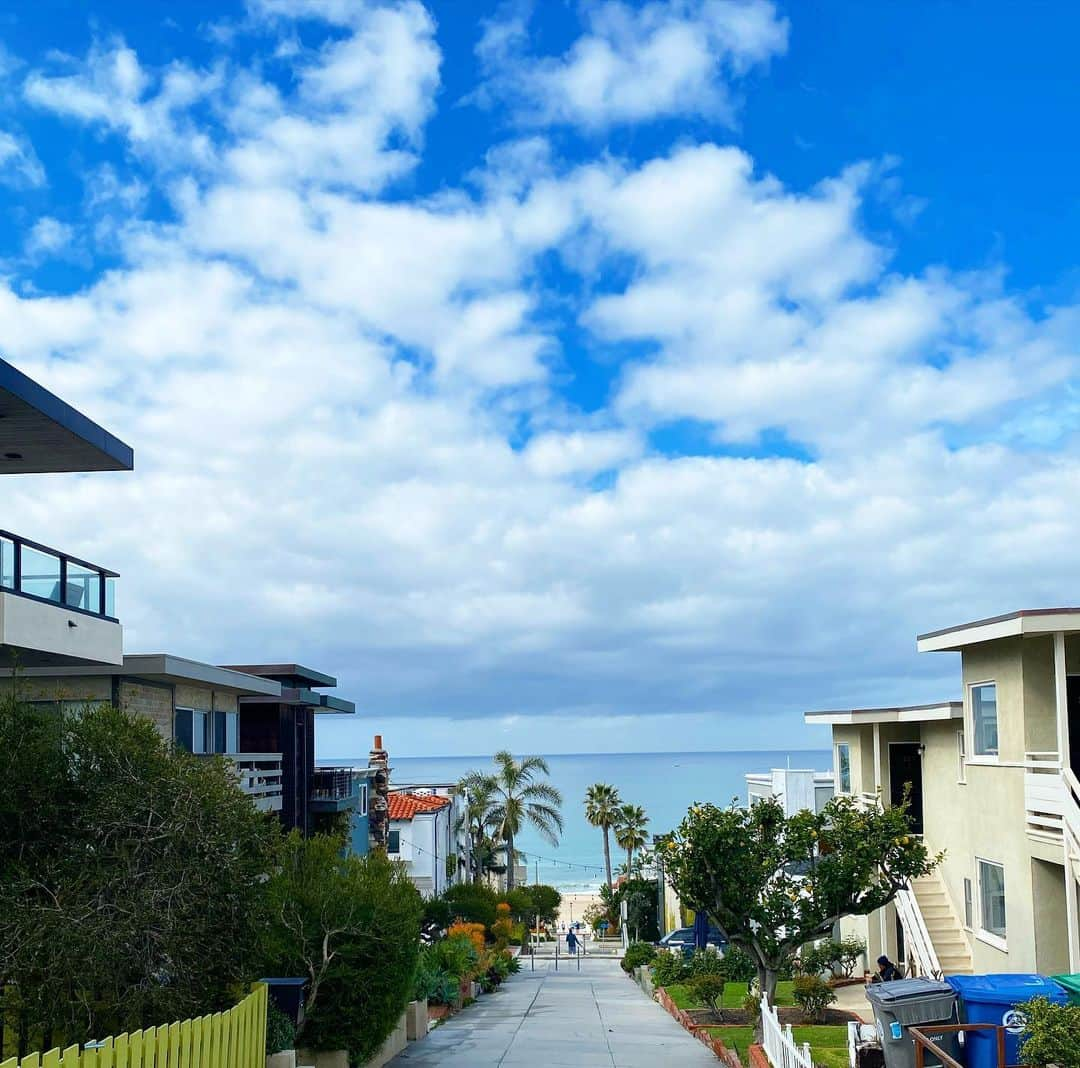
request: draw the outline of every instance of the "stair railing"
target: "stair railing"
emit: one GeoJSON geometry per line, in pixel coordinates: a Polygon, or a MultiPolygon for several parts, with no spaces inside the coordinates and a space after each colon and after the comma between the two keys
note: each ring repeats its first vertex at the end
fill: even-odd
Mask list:
{"type": "Polygon", "coordinates": [[[943,973],[912,885],[909,881],[906,887],[898,892],[895,901],[904,935],[905,949],[908,956],[914,963],[920,975],[941,980],[943,973]]]}

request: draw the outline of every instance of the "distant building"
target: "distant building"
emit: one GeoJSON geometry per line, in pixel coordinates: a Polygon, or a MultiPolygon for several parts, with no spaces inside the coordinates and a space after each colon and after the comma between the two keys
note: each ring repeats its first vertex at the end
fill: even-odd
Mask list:
{"type": "Polygon", "coordinates": [[[387,852],[389,857],[403,862],[414,885],[425,898],[436,897],[457,879],[459,861],[455,851],[453,828],[455,807],[452,798],[432,792],[393,789],[389,794],[388,803],[389,826],[387,852]]]}
{"type": "Polygon", "coordinates": [[[820,812],[834,794],[834,777],[832,772],[817,772],[812,770],[784,768],[774,769],[767,773],[750,773],[746,775],[748,806],[767,797],[775,798],[783,807],[786,816],[790,816],[802,810],[820,812]]]}

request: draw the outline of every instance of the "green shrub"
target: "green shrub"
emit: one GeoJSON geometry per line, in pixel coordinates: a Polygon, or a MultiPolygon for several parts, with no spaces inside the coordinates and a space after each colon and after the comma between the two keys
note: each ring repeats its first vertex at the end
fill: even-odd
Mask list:
{"type": "Polygon", "coordinates": [[[744,950],[737,946],[729,946],[722,957],[724,973],[728,981],[749,983],[757,978],[757,969],[751,957],[744,950]]]}
{"type": "Polygon", "coordinates": [[[628,973],[632,973],[637,966],[651,963],[656,957],[656,949],[648,942],[632,942],[628,947],[621,961],[621,968],[628,973]]]}
{"type": "Polygon", "coordinates": [[[451,919],[458,919],[468,923],[480,923],[490,930],[497,918],[497,906],[499,898],[495,891],[481,884],[463,883],[448,888],[442,896],[442,900],[449,907],[451,919]]]}
{"type": "Polygon", "coordinates": [[[801,951],[797,965],[799,973],[807,975],[820,975],[826,972],[837,978],[850,978],[861,955],[865,952],[866,946],[860,939],[852,937],[840,940],[833,940],[805,947],[801,951]]]}
{"type": "Polygon", "coordinates": [[[708,949],[697,949],[686,961],[686,973],[689,977],[706,976],[719,976],[727,979],[727,972],[724,959],[720,954],[708,949]]]}
{"type": "Polygon", "coordinates": [[[452,1004],[456,999],[460,982],[459,978],[445,969],[441,962],[437,946],[426,946],[421,950],[414,985],[413,1000],[425,1000],[432,1004],[452,1004]]]}
{"type": "Polygon", "coordinates": [[[662,987],[681,983],[689,978],[689,969],[681,953],[674,953],[663,951],[658,953],[652,965],[652,978],[655,986],[662,987]]]}
{"type": "Polygon", "coordinates": [[[836,1000],[836,995],[826,981],[815,975],[799,975],[794,979],[793,999],[803,1010],[807,1018],[812,1022],[819,1023],[823,1021],[828,1006],[836,1000]]]}
{"type": "Polygon", "coordinates": [[[403,866],[376,852],[362,857],[341,855],[339,840],[318,836],[304,840],[294,832],[287,838],[280,868],[266,885],[271,921],[264,932],[265,975],[313,975],[306,999],[306,1015],[298,1039],[304,1047],[316,1050],[348,1050],[350,1062],[363,1062],[371,1056],[393,1030],[408,1001],[412,999],[419,954],[419,937],[423,903],[403,866]]]}
{"type": "Polygon", "coordinates": [[[1057,1005],[1041,997],[1028,1002],[1024,1007],[1027,1018],[1024,1041],[1021,1048],[1021,1057],[1023,1064],[1042,1068],[1049,1065],[1071,1066],[1080,1065],[1080,1007],[1071,1005],[1057,1005]]]}
{"type": "Polygon", "coordinates": [[[443,970],[460,980],[474,974],[479,962],[479,955],[471,939],[467,935],[461,934],[442,939],[434,947],[438,964],[443,970]]]}
{"type": "Polygon", "coordinates": [[[424,927],[434,927],[442,931],[448,928],[456,916],[447,901],[442,897],[435,897],[425,901],[422,923],[424,927]]]}
{"type": "Polygon", "coordinates": [[[292,1020],[271,1000],[268,1004],[267,1013],[267,1055],[272,1054],[295,1048],[296,1029],[292,1020]]]}
{"type": "Polygon", "coordinates": [[[690,979],[687,985],[694,997],[705,1004],[718,1016],[722,1016],[722,1004],[726,981],[722,975],[704,973],[695,976],[690,979]]]}

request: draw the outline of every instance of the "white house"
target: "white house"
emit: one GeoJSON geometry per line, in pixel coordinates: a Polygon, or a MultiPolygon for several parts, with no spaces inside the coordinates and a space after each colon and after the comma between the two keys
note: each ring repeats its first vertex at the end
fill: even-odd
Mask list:
{"type": "Polygon", "coordinates": [[[436,793],[411,790],[392,790],[388,800],[389,831],[388,840],[388,855],[405,863],[412,882],[425,898],[439,896],[455,879],[458,868],[453,822],[453,799],[436,793]]]}
{"type": "Polygon", "coordinates": [[[766,773],[749,773],[745,775],[747,786],[747,799],[749,806],[767,797],[775,798],[783,806],[785,815],[791,816],[802,810],[820,812],[828,801],[834,796],[834,777],[832,772],[818,772],[807,769],[775,768],[766,773]]]}

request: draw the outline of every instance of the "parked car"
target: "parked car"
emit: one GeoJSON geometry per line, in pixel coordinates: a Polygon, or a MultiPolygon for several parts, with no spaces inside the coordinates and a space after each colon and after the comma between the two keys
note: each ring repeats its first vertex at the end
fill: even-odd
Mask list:
{"type": "MultiPolygon", "coordinates": [[[[661,948],[686,952],[692,952],[695,945],[694,931],[693,927],[684,927],[671,931],[660,940],[658,944],[661,948]]],[[[718,927],[710,927],[708,933],[706,942],[707,946],[713,946],[722,954],[725,950],[728,943],[724,934],[718,927]]]]}

